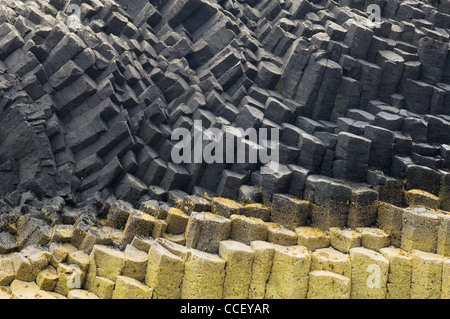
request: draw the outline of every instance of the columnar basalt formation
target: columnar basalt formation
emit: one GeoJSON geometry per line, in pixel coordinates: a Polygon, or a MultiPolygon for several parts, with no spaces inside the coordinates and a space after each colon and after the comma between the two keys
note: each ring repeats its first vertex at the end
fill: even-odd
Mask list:
{"type": "MultiPolygon", "coordinates": [[[[351,0],[128,0],[3,0],[0,4],[0,272],[0,296],[22,298],[330,298],[449,298],[450,212],[450,0],[361,1],[351,0]],[[277,143],[279,170],[265,175],[266,164],[246,157],[244,162],[177,163],[171,153],[178,146],[171,133],[181,127],[193,133],[198,120],[204,129],[276,129],[280,134],[265,137],[277,143]],[[381,20],[375,26],[366,10],[371,3],[380,6],[381,20]]],[[[244,140],[246,151],[260,149],[260,145],[244,140]]],[[[206,145],[214,139],[209,135],[200,146],[206,145]]]]}

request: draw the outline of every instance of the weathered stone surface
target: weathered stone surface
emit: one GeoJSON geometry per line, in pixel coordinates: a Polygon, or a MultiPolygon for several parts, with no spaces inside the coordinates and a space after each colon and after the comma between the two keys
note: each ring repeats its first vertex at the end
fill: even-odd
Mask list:
{"type": "Polygon", "coordinates": [[[445,68],[445,63],[447,55],[448,49],[448,45],[444,42],[433,39],[429,37],[424,37],[419,40],[418,46],[418,50],[419,60],[422,64],[421,71],[421,75],[424,80],[428,83],[434,84],[438,82],[441,82],[445,68]]]}
{"type": "Polygon", "coordinates": [[[389,261],[379,253],[365,248],[358,247],[350,249],[350,254],[352,266],[351,283],[352,283],[351,296],[352,299],[368,298],[375,299],[386,299],[389,261]]]}
{"type": "Polygon", "coordinates": [[[265,298],[281,299],[285,298],[296,299],[303,299],[307,297],[308,283],[308,274],[310,269],[311,259],[310,253],[303,246],[296,246],[288,247],[276,246],[273,261],[272,271],[266,288],[265,298]]]}
{"type": "Polygon", "coordinates": [[[397,247],[400,247],[402,233],[401,233],[403,225],[403,209],[399,207],[390,204],[384,203],[380,203],[378,207],[378,216],[377,221],[380,228],[384,231],[390,236],[391,244],[397,247]]]}
{"type": "Polygon", "coordinates": [[[437,239],[438,227],[440,223],[440,216],[433,211],[422,207],[410,207],[412,208],[405,209],[403,215],[403,222],[401,242],[401,248],[407,251],[415,250],[421,250],[426,252],[435,253],[437,246],[437,239]]]}
{"type": "Polygon", "coordinates": [[[295,229],[298,237],[298,245],[308,248],[308,250],[313,251],[320,248],[325,248],[329,246],[331,242],[328,233],[316,228],[308,227],[299,227],[295,229]]]}
{"type": "Polygon", "coordinates": [[[268,229],[268,239],[267,237],[268,242],[276,244],[285,246],[289,246],[296,245],[297,241],[297,235],[295,232],[288,229],[281,225],[274,223],[267,223],[268,229]]]}
{"type": "Polygon", "coordinates": [[[243,215],[248,217],[261,219],[262,220],[266,222],[269,221],[271,212],[269,208],[259,203],[254,203],[256,204],[248,204],[244,206],[244,210],[243,215]]]}
{"type": "Polygon", "coordinates": [[[448,299],[450,295],[449,296],[450,292],[449,276],[450,266],[450,260],[449,258],[445,258],[443,263],[442,282],[441,299],[448,299]]]}
{"type": "Polygon", "coordinates": [[[364,228],[356,228],[356,231],[361,234],[361,243],[363,247],[373,250],[378,251],[382,248],[389,246],[390,242],[389,235],[382,230],[377,228],[362,227],[364,228]]]}
{"type": "Polygon", "coordinates": [[[13,263],[14,267],[15,275],[15,279],[23,281],[30,281],[30,282],[35,280],[35,278],[30,260],[19,253],[13,253],[13,254],[9,256],[13,263]]]}
{"type": "Polygon", "coordinates": [[[219,249],[219,254],[226,262],[223,299],[247,299],[249,294],[249,289],[251,278],[251,274],[254,257],[254,252],[250,246],[234,241],[231,240],[227,241],[221,241],[219,249]]]}
{"type": "Polygon", "coordinates": [[[224,198],[215,198],[211,201],[212,213],[228,218],[233,214],[242,214],[244,207],[238,203],[232,200],[224,198]]]}
{"type": "Polygon", "coordinates": [[[427,192],[421,190],[415,189],[414,189],[407,191],[405,194],[405,199],[408,205],[411,206],[424,206],[433,209],[438,209],[440,205],[440,201],[438,197],[427,192]]]}
{"type": "Polygon", "coordinates": [[[266,285],[271,273],[272,266],[275,249],[274,245],[263,241],[253,241],[250,245],[254,252],[254,257],[251,272],[251,277],[249,289],[249,299],[263,299],[265,295],[266,285]]]}
{"type": "Polygon", "coordinates": [[[0,285],[3,286],[7,286],[14,280],[15,276],[14,265],[12,260],[8,258],[1,258],[0,261],[0,285]]]}
{"type": "Polygon", "coordinates": [[[412,261],[412,257],[409,253],[397,248],[388,247],[380,249],[380,253],[387,259],[389,260],[389,269],[387,285],[387,299],[409,299],[410,295],[411,287],[412,261]]]}
{"type": "Polygon", "coordinates": [[[0,253],[3,254],[10,253],[14,251],[17,247],[17,243],[15,237],[11,234],[8,232],[3,232],[1,233],[0,234],[0,253]]]}
{"type": "Polygon", "coordinates": [[[184,299],[221,299],[223,295],[225,272],[226,261],[216,255],[211,254],[198,251],[194,251],[185,262],[185,275],[183,280],[181,297],[184,299]]]}
{"type": "Polygon", "coordinates": [[[199,213],[193,212],[190,217],[186,230],[186,246],[210,253],[217,253],[219,249],[219,245],[220,241],[228,239],[231,232],[231,221],[224,217],[208,213],[199,213]]]}
{"type": "Polygon", "coordinates": [[[112,281],[115,281],[116,279],[121,273],[125,264],[125,258],[124,253],[116,249],[107,246],[101,245],[95,245],[91,253],[91,262],[93,262],[96,268],[96,272],[97,276],[103,277],[112,281]]]}
{"type": "Polygon", "coordinates": [[[36,299],[37,295],[39,291],[39,288],[36,283],[32,282],[28,282],[22,281],[15,279],[11,284],[11,295],[12,299],[36,299]]]}
{"type": "Polygon", "coordinates": [[[144,281],[147,269],[148,259],[148,253],[140,250],[131,245],[127,245],[124,251],[125,259],[125,264],[121,275],[128,277],[133,278],[139,281],[144,281]]]}
{"type": "Polygon", "coordinates": [[[441,215],[440,215],[442,219],[439,228],[438,232],[437,249],[436,253],[442,255],[446,257],[450,257],[450,244],[449,240],[450,236],[449,230],[450,224],[450,216],[447,214],[443,214],[441,215]]]}
{"type": "Polygon", "coordinates": [[[350,278],[342,276],[332,272],[326,271],[320,271],[316,270],[309,273],[309,287],[307,297],[309,299],[350,299],[350,293],[351,287],[350,278]]]}
{"type": "Polygon", "coordinates": [[[352,248],[361,246],[361,237],[362,237],[360,233],[349,229],[341,229],[333,227],[334,228],[330,228],[330,235],[331,245],[336,249],[344,253],[348,253],[352,248]]]}
{"type": "Polygon", "coordinates": [[[70,291],[69,292],[67,298],[70,299],[76,299],[80,300],[85,299],[99,299],[99,297],[93,293],[90,292],[82,289],[74,289],[70,291]]]}
{"type": "Polygon", "coordinates": [[[101,299],[111,299],[114,290],[115,282],[109,279],[103,277],[97,276],[95,276],[93,280],[92,287],[90,288],[92,293],[99,297],[101,299]]]}
{"type": "Polygon", "coordinates": [[[441,294],[442,278],[443,258],[441,256],[416,250],[411,251],[412,259],[412,266],[411,289],[411,298],[418,299],[424,298],[431,299],[439,299],[441,294]]]}
{"type": "Polygon", "coordinates": [[[238,215],[233,215],[230,217],[231,223],[231,231],[230,238],[235,241],[241,242],[248,245],[254,240],[265,241],[268,236],[268,226],[261,219],[249,217],[238,215]]]}
{"type": "Polygon", "coordinates": [[[184,274],[184,261],[179,257],[171,253],[159,244],[154,242],[149,252],[148,266],[145,281],[146,285],[153,289],[153,297],[157,299],[179,299],[181,296],[181,286],[184,274]]]}
{"type": "Polygon", "coordinates": [[[43,270],[38,273],[36,280],[36,282],[41,290],[48,291],[54,291],[56,287],[58,280],[58,274],[56,270],[52,267],[50,266],[43,270]]]}
{"type": "Polygon", "coordinates": [[[130,214],[127,221],[125,225],[124,234],[123,238],[121,242],[121,245],[125,246],[129,244],[133,239],[137,235],[146,236],[150,235],[153,229],[155,218],[149,215],[137,210],[133,210],[130,214]]]}
{"type": "Polygon", "coordinates": [[[145,285],[135,279],[124,276],[118,276],[112,297],[112,299],[152,299],[152,289],[145,285]]]}
{"type": "Polygon", "coordinates": [[[348,226],[352,228],[361,227],[373,226],[375,224],[377,217],[377,212],[379,204],[378,199],[378,193],[371,189],[362,187],[352,190],[351,200],[347,222],[348,226]]]}
{"type": "MultiPolygon", "coordinates": [[[[358,235],[349,236],[347,228],[358,229],[362,247],[383,251],[389,243],[406,251],[417,250],[449,256],[449,194],[450,66],[448,1],[383,1],[381,25],[375,27],[368,20],[364,1],[255,1],[154,0],[147,3],[135,0],[89,1],[81,5],[81,24],[74,26],[76,15],[64,12],[66,1],[28,2],[6,0],[0,6],[0,253],[4,271],[0,281],[15,287],[0,290],[4,297],[69,298],[149,296],[149,290],[134,281],[145,281],[149,255],[156,241],[173,260],[192,261],[185,296],[222,298],[230,283],[225,261],[201,254],[192,259],[195,250],[218,254],[221,242],[231,239],[250,246],[257,239],[284,246],[304,245],[314,253],[330,245],[346,252],[358,249],[358,235]],[[220,136],[231,127],[236,134],[237,128],[272,129],[241,140],[246,152],[243,163],[224,162],[231,150],[211,149],[229,139],[220,136]],[[172,135],[178,129],[195,134],[200,119],[203,129],[217,129],[216,133],[184,139],[183,162],[176,161],[172,151],[179,149],[172,135]],[[198,155],[200,148],[215,155],[213,164],[198,155]],[[216,270],[196,278],[195,267],[216,270]],[[66,280],[81,277],[81,286],[68,284],[66,280]],[[260,156],[254,162],[250,152],[257,150],[260,156]],[[37,281],[37,286],[19,283],[37,281]]],[[[346,296],[347,275],[323,273],[331,269],[314,269],[310,294],[303,294],[304,281],[282,291],[280,278],[261,264],[263,260],[272,266],[271,249],[261,245],[255,283],[253,297],[266,297],[266,282],[273,296],[346,296]],[[342,288],[326,291],[321,287],[333,283],[342,288]]],[[[388,271],[387,297],[406,296],[406,274],[395,268],[388,271]]],[[[155,288],[150,297],[169,296],[162,281],[176,279],[159,271],[164,262],[152,259],[155,288]]],[[[416,272],[415,296],[444,296],[445,275],[440,289],[421,284],[416,272]]],[[[388,251],[386,258],[406,269],[406,262],[400,253],[388,251]]],[[[419,258],[415,265],[433,278],[438,271],[419,258]]],[[[381,259],[360,251],[355,255],[359,263],[381,259]]],[[[285,272],[296,282],[300,269],[285,272]]],[[[367,296],[362,286],[355,293],[367,296]]],[[[179,284],[176,296],[185,294],[179,284]]],[[[364,281],[362,268],[357,280],[364,281]]]]}
{"type": "Polygon", "coordinates": [[[288,228],[289,229],[294,230],[296,227],[304,225],[310,209],[310,202],[304,200],[300,200],[292,196],[279,194],[274,194],[272,202],[270,221],[278,223],[288,228]]]}
{"type": "Polygon", "coordinates": [[[68,292],[73,289],[80,289],[82,285],[82,271],[78,265],[67,265],[62,263],[58,265],[57,271],[58,279],[56,284],[55,291],[56,292],[65,296],[67,296],[68,292]]]}
{"type": "Polygon", "coordinates": [[[168,212],[166,220],[167,224],[167,226],[166,230],[168,233],[175,234],[182,234],[186,231],[186,227],[188,222],[189,216],[182,211],[182,210],[175,208],[171,208],[168,212]]]}

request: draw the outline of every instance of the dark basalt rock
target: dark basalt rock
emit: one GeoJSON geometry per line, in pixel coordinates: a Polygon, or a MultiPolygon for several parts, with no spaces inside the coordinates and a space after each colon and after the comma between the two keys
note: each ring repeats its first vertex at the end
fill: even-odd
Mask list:
{"type": "MultiPolygon", "coordinates": [[[[279,1],[153,0],[71,1],[75,5],[84,5],[78,30],[71,29],[67,0],[34,1],[32,11],[26,2],[5,0],[0,5],[0,195],[5,198],[0,213],[8,213],[9,207],[31,207],[30,215],[39,219],[42,210],[51,224],[76,220],[81,212],[62,207],[99,204],[111,194],[136,206],[146,200],[168,200],[171,189],[202,196],[206,193],[252,202],[271,202],[273,194],[290,194],[300,199],[313,194],[315,206],[327,207],[326,198],[350,182],[367,183],[384,190],[379,196],[391,202],[400,201],[397,191],[402,188],[397,178],[406,179],[406,188],[421,188],[438,195],[440,170],[448,170],[450,161],[447,149],[450,142],[450,89],[449,18],[448,1],[427,2],[426,6],[398,2],[385,4],[381,9],[382,21],[379,29],[367,27],[364,1],[279,1]],[[173,163],[171,153],[176,142],[171,140],[171,134],[177,127],[192,131],[195,120],[201,120],[204,128],[278,128],[280,132],[279,172],[269,175],[261,174],[262,163],[173,163]],[[21,194],[30,191],[37,197],[20,203],[21,194]],[[318,181],[307,181],[312,174],[322,174],[318,181]]],[[[42,228],[33,242],[44,241],[46,230],[42,228]]],[[[28,242],[24,234],[19,244],[28,242]]]]}

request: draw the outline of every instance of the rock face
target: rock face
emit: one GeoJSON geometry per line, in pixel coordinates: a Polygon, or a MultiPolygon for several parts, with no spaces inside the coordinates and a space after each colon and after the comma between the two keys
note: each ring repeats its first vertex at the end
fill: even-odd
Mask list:
{"type": "Polygon", "coordinates": [[[228,127],[277,128],[282,135],[279,163],[303,166],[314,173],[351,181],[366,182],[367,168],[376,168],[389,175],[401,165],[415,164],[435,170],[449,167],[445,151],[422,154],[410,149],[401,149],[399,134],[410,136],[412,143],[449,144],[450,128],[450,93],[449,14],[446,1],[384,4],[381,9],[382,23],[372,29],[362,12],[367,8],[367,1],[221,1],[213,0],[127,1],[64,1],[5,1],[0,4],[0,180],[0,196],[29,190],[41,197],[63,196],[79,203],[94,197],[99,192],[138,203],[143,195],[156,195],[149,188],[166,192],[174,188],[193,194],[194,187],[199,186],[219,195],[235,199],[241,185],[256,185],[262,163],[248,165],[224,163],[215,165],[174,163],[171,152],[175,144],[170,135],[177,128],[193,129],[193,120],[201,120],[204,127],[224,130],[228,127]],[[352,150],[352,141],[365,144],[352,150]]]}
{"type": "Polygon", "coordinates": [[[73,0],[1,0],[0,7],[0,267],[1,296],[48,298],[156,298],[221,297],[260,298],[383,298],[448,296],[448,261],[450,242],[450,4],[448,0],[378,1],[382,21],[375,25],[367,17],[368,0],[73,0]],[[380,274],[377,291],[365,285],[373,279],[368,268],[380,274]],[[179,132],[190,132],[192,136],[180,142],[179,132]],[[338,262],[345,271],[332,271],[338,262]]]}

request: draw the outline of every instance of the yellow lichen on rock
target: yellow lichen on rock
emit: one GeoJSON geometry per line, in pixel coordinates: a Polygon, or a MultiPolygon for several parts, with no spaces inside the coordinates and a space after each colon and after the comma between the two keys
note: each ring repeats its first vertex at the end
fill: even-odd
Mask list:
{"type": "Polygon", "coordinates": [[[166,230],[168,233],[175,234],[181,234],[185,232],[187,223],[188,223],[189,215],[188,215],[181,210],[177,208],[170,208],[168,212],[166,220],[167,224],[167,226],[166,230]]]}
{"type": "Polygon", "coordinates": [[[411,253],[413,259],[411,285],[411,299],[439,299],[440,297],[442,284],[443,256],[417,250],[413,250],[411,253]]]}
{"type": "Polygon", "coordinates": [[[219,253],[220,257],[223,258],[226,262],[223,299],[248,299],[249,287],[251,279],[251,274],[254,257],[254,252],[251,247],[239,242],[230,240],[220,242],[219,253]]]}
{"type": "Polygon", "coordinates": [[[90,258],[88,254],[87,254],[83,251],[76,251],[69,254],[67,258],[67,263],[70,264],[74,264],[79,266],[83,272],[87,272],[89,266],[90,258]]]}
{"type": "Polygon", "coordinates": [[[403,224],[401,242],[401,248],[407,251],[418,250],[426,252],[435,253],[437,248],[437,238],[441,217],[437,212],[423,207],[410,207],[405,209],[403,215],[403,224]]]}
{"type": "Polygon", "coordinates": [[[14,253],[9,255],[9,257],[12,261],[14,266],[15,274],[15,279],[23,281],[27,281],[31,282],[35,280],[35,276],[33,272],[33,268],[29,259],[19,253],[14,253]]]}
{"type": "Polygon", "coordinates": [[[269,221],[270,215],[270,208],[259,203],[254,203],[252,204],[248,204],[244,206],[243,216],[258,218],[266,222],[269,221]]]}
{"type": "Polygon", "coordinates": [[[251,241],[251,247],[255,253],[251,273],[251,278],[249,290],[249,299],[262,299],[264,298],[267,282],[270,276],[273,261],[273,257],[275,252],[275,248],[273,244],[262,241],[251,241]]]}
{"type": "Polygon", "coordinates": [[[361,234],[353,230],[349,229],[342,229],[335,227],[329,229],[331,245],[336,249],[344,253],[348,253],[352,248],[361,246],[361,234]]]}
{"type": "Polygon", "coordinates": [[[151,236],[154,238],[157,238],[162,237],[166,230],[168,223],[164,220],[157,219],[155,221],[151,236]]]}
{"type": "Polygon", "coordinates": [[[153,289],[153,297],[156,299],[179,299],[181,296],[181,286],[184,274],[184,261],[179,257],[170,252],[158,243],[154,243],[151,248],[148,255],[148,265],[145,280],[146,285],[153,289]]]}
{"type": "Polygon", "coordinates": [[[57,283],[58,281],[58,274],[56,270],[52,266],[48,266],[48,267],[38,273],[36,281],[40,289],[46,291],[54,291],[57,283]]]}
{"type": "Polygon", "coordinates": [[[438,230],[437,247],[437,254],[444,255],[442,256],[450,257],[450,215],[448,214],[441,214],[442,217],[440,225],[438,230]]]}
{"type": "Polygon", "coordinates": [[[287,246],[297,245],[297,235],[295,232],[290,230],[283,226],[275,223],[269,222],[267,223],[266,223],[268,227],[268,242],[275,244],[287,246]]]}
{"type": "Polygon", "coordinates": [[[101,299],[111,299],[114,290],[115,284],[115,282],[107,278],[102,277],[98,276],[95,276],[90,290],[89,291],[93,293],[99,297],[101,299]]]}
{"type": "Polygon", "coordinates": [[[443,264],[442,279],[441,298],[442,299],[450,299],[450,258],[444,258],[443,264]]]}
{"type": "Polygon", "coordinates": [[[382,248],[389,246],[390,242],[389,235],[382,230],[377,228],[363,227],[355,229],[361,234],[361,242],[363,247],[377,251],[378,251],[382,248]]]}
{"type": "Polygon", "coordinates": [[[409,207],[410,206],[424,206],[433,209],[438,209],[440,205],[440,201],[439,197],[425,191],[418,189],[412,189],[410,190],[405,192],[405,199],[409,207]]]}
{"type": "Polygon", "coordinates": [[[216,255],[203,252],[196,250],[192,250],[185,263],[185,274],[183,279],[181,299],[221,299],[223,296],[223,290],[225,275],[225,267],[226,263],[223,259],[216,255]]]}
{"type": "Polygon", "coordinates": [[[230,239],[241,242],[248,245],[251,241],[260,240],[267,240],[268,234],[268,226],[261,219],[243,216],[244,215],[231,215],[230,219],[231,223],[231,232],[230,239]]]}
{"type": "Polygon", "coordinates": [[[309,274],[311,262],[311,255],[305,247],[301,246],[295,246],[287,247],[276,245],[271,274],[267,284],[265,298],[272,299],[305,299],[307,295],[309,274]]]}
{"type": "Polygon", "coordinates": [[[121,241],[121,245],[125,246],[133,240],[134,236],[138,235],[149,236],[153,229],[156,218],[150,215],[138,210],[133,210],[129,215],[123,233],[123,237],[121,241]]]}
{"type": "Polygon", "coordinates": [[[135,247],[131,245],[127,245],[124,251],[125,260],[125,264],[121,275],[133,278],[139,281],[144,281],[147,269],[148,259],[148,254],[135,248],[135,247]]]}
{"type": "Polygon", "coordinates": [[[400,247],[401,241],[402,231],[403,215],[404,209],[388,203],[380,202],[378,206],[378,212],[377,210],[379,228],[386,232],[390,236],[391,244],[397,247],[400,247]]]}
{"type": "Polygon", "coordinates": [[[389,260],[389,269],[387,287],[387,299],[409,299],[410,297],[411,286],[412,264],[412,258],[411,254],[401,249],[393,247],[380,248],[380,252],[385,258],[389,260]]]}
{"type": "Polygon", "coordinates": [[[94,263],[96,268],[96,275],[102,277],[115,281],[117,277],[122,273],[123,268],[125,264],[125,257],[123,252],[117,249],[108,246],[100,245],[95,245],[91,253],[91,259],[94,263]]]}
{"type": "Polygon", "coordinates": [[[351,299],[386,299],[389,264],[389,261],[384,256],[377,252],[361,247],[357,247],[350,249],[350,255],[352,268],[351,281],[352,286],[351,291],[351,299]]]}
{"type": "Polygon", "coordinates": [[[36,296],[40,290],[37,284],[33,282],[29,282],[18,280],[17,279],[12,282],[10,286],[11,292],[11,299],[36,299],[36,296]]]}
{"type": "Polygon", "coordinates": [[[93,293],[90,292],[86,290],[80,289],[76,289],[69,291],[69,292],[67,296],[68,299],[75,299],[79,300],[86,299],[99,299],[99,297],[93,293]]]}
{"type": "Polygon", "coordinates": [[[54,291],[67,297],[68,292],[73,289],[80,289],[82,286],[82,271],[78,265],[68,265],[61,263],[57,267],[58,280],[54,291]]]}
{"type": "Polygon", "coordinates": [[[350,278],[328,271],[323,271],[317,270],[309,272],[309,287],[307,297],[309,299],[350,299],[351,283],[350,278]]]}
{"type": "Polygon", "coordinates": [[[221,197],[214,197],[211,202],[211,205],[212,213],[228,218],[233,214],[242,214],[244,211],[244,206],[233,200],[221,197]]]}
{"type": "Polygon", "coordinates": [[[112,299],[152,299],[153,290],[147,286],[140,282],[135,279],[129,277],[123,276],[118,276],[116,282],[114,291],[112,295],[112,299]]]}
{"type": "Polygon", "coordinates": [[[331,247],[327,248],[318,249],[312,253],[311,262],[311,270],[324,270],[333,272],[337,274],[342,275],[346,277],[351,277],[351,263],[350,256],[339,251],[331,247]]]}
{"type": "Polygon", "coordinates": [[[298,240],[297,241],[298,245],[307,247],[311,251],[321,248],[327,248],[330,244],[330,238],[327,232],[317,228],[308,227],[302,226],[304,227],[299,227],[295,229],[297,236],[298,240]]]}
{"type": "Polygon", "coordinates": [[[5,258],[0,256],[0,286],[7,286],[14,280],[15,276],[14,264],[12,260],[9,258],[5,258]]]}

